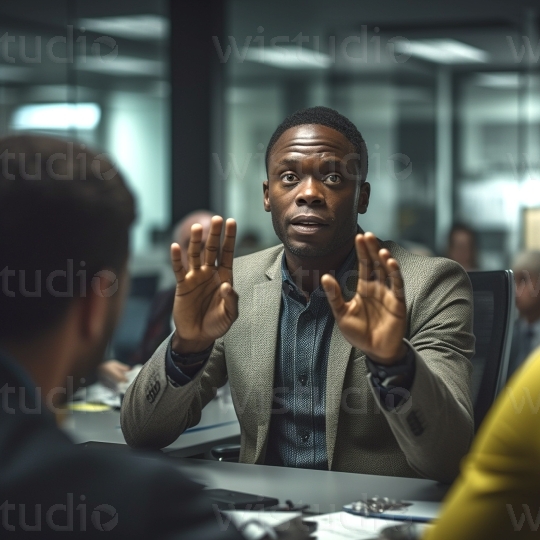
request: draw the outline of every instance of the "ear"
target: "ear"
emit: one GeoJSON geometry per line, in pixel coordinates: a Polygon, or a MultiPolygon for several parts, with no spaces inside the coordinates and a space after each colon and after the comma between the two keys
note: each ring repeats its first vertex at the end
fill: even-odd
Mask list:
{"type": "Polygon", "coordinates": [[[360,194],[358,202],[358,210],[357,208],[359,214],[366,214],[369,204],[370,194],[371,188],[369,182],[364,182],[360,188],[360,194]]]}
{"type": "Polygon", "coordinates": [[[81,331],[84,338],[91,341],[99,338],[102,336],[107,320],[107,313],[109,304],[111,300],[110,297],[118,291],[118,277],[112,272],[106,270],[97,273],[92,280],[86,296],[80,299],[81,305],[81,331]]]}
{"type": "Polygon", "coordinates": [[[271,212],[271,207],[269,195],[269,180],[267,180],[263,182],[263,188],[264,200],[263,202],[265,211],[267,212],[271,212]]]}

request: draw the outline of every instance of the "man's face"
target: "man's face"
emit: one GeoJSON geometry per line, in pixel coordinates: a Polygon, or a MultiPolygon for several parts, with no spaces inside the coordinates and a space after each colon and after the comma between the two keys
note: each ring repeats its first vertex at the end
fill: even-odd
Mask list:
{"type": "Polygon", "coordinates": [[[449,249],[449,258],[461,264],[465,269],[469,269],[473,266],[474,256],[474,241],[471,235],[467,231],[461,230],[456,230],[452,236],[452,237],[449,249]]]}
{"type": "Polygon", "coordinates": [[[537,272],[521,269],[514,269],[514,277],[516,285],[516,305],[518,310],[522,316],[527,318],[532,315],[537,313],[540,309],[540,281],[539,283],[540,276],[537,272]]]}
{"type": "Polygon", "coordinates": [[[318,257],[333,253],[352,241],[356,233],[357,213],[366,213],[370,190],[368,182],[361,184],[358,158],[351,143],[339,132],[326,126],[309,124],[291,128],[283,133],[274,146],[268,160],[268,180],[263,183],[265,210],[271,212],[273,225],[277,235],[289,251],[298,257],[318,257]]]}

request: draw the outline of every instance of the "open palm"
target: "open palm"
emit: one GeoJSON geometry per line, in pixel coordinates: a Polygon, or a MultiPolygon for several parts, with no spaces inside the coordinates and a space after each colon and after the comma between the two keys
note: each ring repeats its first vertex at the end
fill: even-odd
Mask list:
{"type": "Polygon", "coordinates": [[[370,233],[356,236],[355,244],[359,263],[359,276],[355,295],[350,301],[345,302],[338,284],[333,276],[327,275],[323,276],[322,283],[338,325],[345,338],[354,346],[362,350],[372,359],[381,363],[391,364],[400,359],[404,354],[403,338],[406,330],[406,309],[403,291],[403,282],[398,263],[386,249],[380,249],[376,237],[370,233]]]}
{"type": "Polygon", "coordinates": [[[189,270],[182,265],[180,245],[176,244],[171,245],[171,255],[172,265],[177,281],[173,312],[173,317],[176,329],[172,344],[175,351],[185,354],[204,350],[218,338],[224,335],[238,316],[238,297],[233,288],[233,278],[232,269],[236,231],[236,222],[230,218],[225,225],[225,234],[220,254],[220,242],[223,220],[220,216],[213,216],[208,238],[203,254],[201,250],[202,228],[199,224],[192,225],[190,243],[188,249],[189,270]],[[217,266],[218,254],[220,256],[217,266]]]}

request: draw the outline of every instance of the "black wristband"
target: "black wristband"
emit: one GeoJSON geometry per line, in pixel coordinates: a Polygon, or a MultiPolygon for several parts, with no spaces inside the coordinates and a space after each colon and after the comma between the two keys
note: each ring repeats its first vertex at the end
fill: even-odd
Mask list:
{"type": "Polygon", "coordinates": [[[188,366],[196,364],[207,360],[214,346],[213,342],[209,347],[202,351],[195,353],[187,354],[183,355],[175,352],[172,348],[172,346],[170,350],[172,359],[175,364],[179,364],[181,366],[188,366]]]}
{"type": "Polygon", "coordinates": [[[378,386],[389,389],[398,386],[407,386],[411,384],[415,373],[415,358],[414,351],[407,345],[407,353],[402,359],[392,365],[387,366],[375,362],[368,357],[366,364],[372,376],[373,382],[378,386]]]}

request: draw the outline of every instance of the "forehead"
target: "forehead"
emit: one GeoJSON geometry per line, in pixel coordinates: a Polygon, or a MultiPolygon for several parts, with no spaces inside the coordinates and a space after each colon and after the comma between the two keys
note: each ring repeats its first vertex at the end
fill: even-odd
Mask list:
{"type": "Polygon", "coordinates": [[[340,132],[330,127],[316,124],[309,124],[305,125],[301,125],[290,128],[281,135],[275,143],[270,155],[270,162],[274,156],[292,153],[303,154],[326,153],[330,153],[340,158],[352,153],[354,153],[354,148],[350,141],[340,132]]]}

